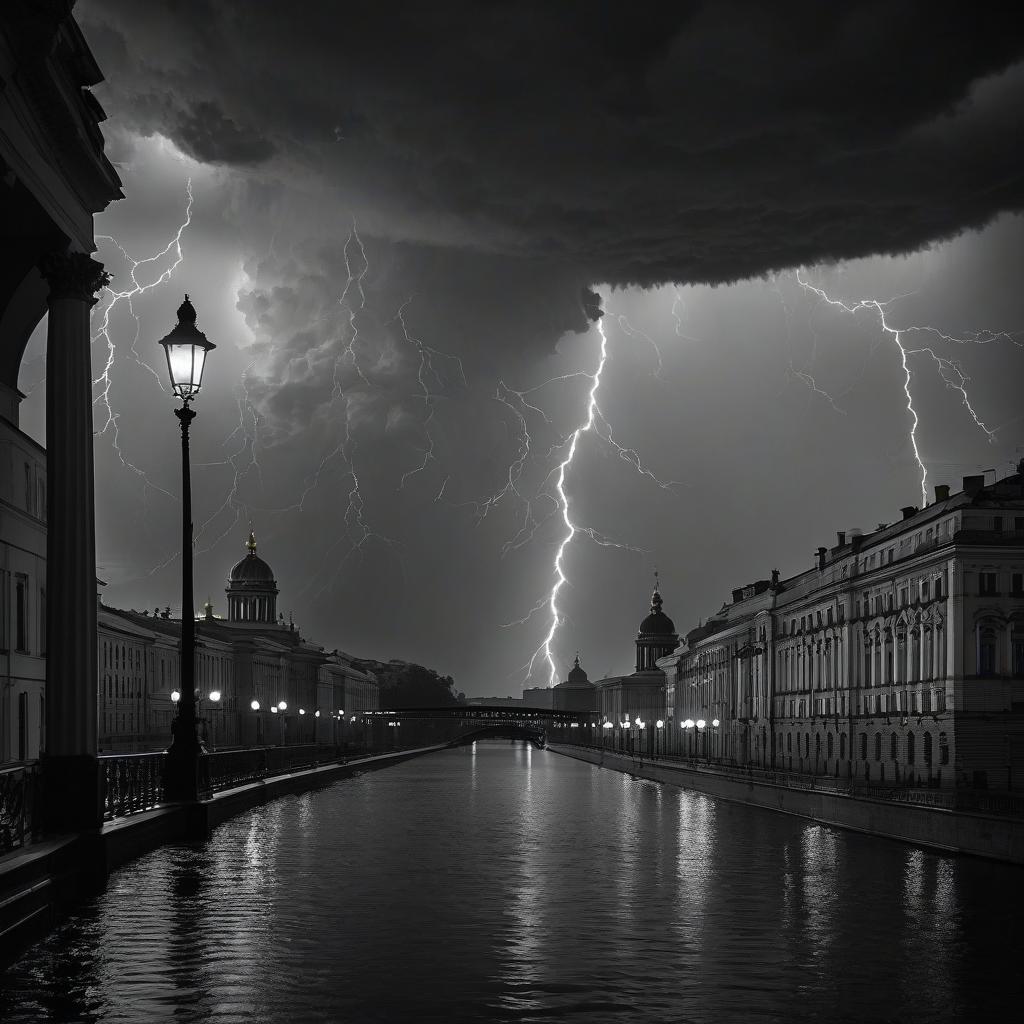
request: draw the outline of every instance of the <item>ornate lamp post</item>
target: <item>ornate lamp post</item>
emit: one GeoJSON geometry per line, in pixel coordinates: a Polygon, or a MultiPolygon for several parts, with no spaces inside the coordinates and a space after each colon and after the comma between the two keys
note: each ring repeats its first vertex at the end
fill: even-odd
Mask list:
{"type": "Polygon", "coordinates": [[[172,389],[183,405],[174,411],[180,423],[182,446],[182,596],[180,662],[181,694],[172,728],[172,742],[169,748],[164,782],[165,798],[170,801],[194,801],[200,796],[199,759],[202,749],[199,737],[194,675],[195,621],[193,610],[193,539],[189,453],[189,426],[195,415],[189,404],[200,390],[206,355],[215,347],[196,326],[196,312],[187,295],[177,311],[178,322],[174,329],[158,343],[164,347],[172,389]]]}

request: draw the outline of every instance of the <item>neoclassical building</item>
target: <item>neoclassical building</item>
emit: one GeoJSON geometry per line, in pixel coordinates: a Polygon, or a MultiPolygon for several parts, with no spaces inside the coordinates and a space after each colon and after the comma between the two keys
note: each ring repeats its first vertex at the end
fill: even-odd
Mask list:
{"type": "Polygon", "coordinates": [[[924,508],[904,507],[899,520],[870,532],[839,532],[834,546],[818,548],[814,567],[793,577],[764,579],[733,591],[732,598],[670,654],[657,662],[669,680],[665,699],[677,722],[694,722],[672,741],[678,749],[724,762],[852,779],[867,785],[1024,790],[1024,460],[1015,473],[986,486],[983,476],[967,476],[955,495],[945,486],[935,487],[935,500],[924,508]]]}
{"type": "Polygon", "coordinates": [[[631,675],[607,677],[596,682],[600,709],[604,721],[618,723],[627,720],[653,723],[665,716],[667,676],[657,662],[675,649],[679,639],[673,622],[663,610],[663,601],[656,576],[649,614],[642,620],[635,639],[636,669],[631,675]]]}
{"type": "Polygon", "coordinates": [[[565,680],[554,687],[552,695],[552,706],[554,710],[592,712],[598,710],[597,688],[594,683],[590,682],[577,653],[574,663],[565,680]]]}
{"type": "MultiPolygon", "coordinates": [[[[341,742],[346,714],[379,707],[377,680],[372,674],[356,668],[349,656],[308,641],[276,612],[277,582],[271,566],[257,554],[256,536],[250,531],[244,557],[231,569],[226,586],[228,617],[219,617],[208,601],[196,623],[196,684],[199,696],[199,714],[208,747],[294,743],[341,742]]],[[[181,623],[168,612],[128,611],[99,606],[99,743],[101,752],[158,749],[168,744],[175,709],[172,694],[177,690],[181,623]]]]}
{"type": "Polygon", "coordinates": [[[92,387],[90,312],[108,277],[91,255],[95,250],[93,216],[122,195],[117,173],[105,154],[100,124],[106,116],[90,90],[103,76],[67,4],[9,0],[0,6],[0,217],[4,243],[0,250],[0,433],[5,454],[0,460],[0,491],[5,505],[0,520],[0,550],[6,573],[0,580],[0,606],[7,631],[5,656],[0,664],[0,759],[31,759],[46,750],[47,826],[57,831],[94,826],[101,820],[96,711],[97,687],[92,387]],[[46,316],[46,452],[24,435],[19,426],[19,373],[27,341],[46,316]]]}

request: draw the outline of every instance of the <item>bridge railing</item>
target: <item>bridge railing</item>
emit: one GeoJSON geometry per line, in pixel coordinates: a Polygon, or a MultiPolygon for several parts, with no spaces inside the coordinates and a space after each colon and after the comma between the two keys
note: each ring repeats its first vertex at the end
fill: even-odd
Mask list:
{"type": "MultiPolygon", "coordinates": [[[[289,746],[241,748],[207,753],[199,762],[201,791],[210,794],[296,771],[373,755],[374,751],[368,748],[346,748],[337,745],[304,744],[289,746]]],[[[103,755],[99,757],[103,788],[103,817],[108,821],[155,808],[164,802],[163,779],[166,756],[164,752],[139,754],[103,755]]]]}
{"type": "Polygon", "coordinates": [[[36,761],[0,769],[0,855],[28,844],[41,830],[41,774],[36,761]]]}

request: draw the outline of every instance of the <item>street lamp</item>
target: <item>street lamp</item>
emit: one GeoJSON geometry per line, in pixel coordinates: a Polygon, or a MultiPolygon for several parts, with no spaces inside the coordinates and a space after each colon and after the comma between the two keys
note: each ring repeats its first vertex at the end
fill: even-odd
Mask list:
{"type": "Polygon", "coordinates": [[[260,710],[260,705],[261,707],[259,700],[253,699],[250,704],[251,709],[255,712],[260,710]]]}
{"type": "Polygon", "coordinates": [[[165,798],[170,801],[193,801],[200,797],[198,763],[202,748],[199,738],[194,676],[195,618],[193,607],[193,540],[189,454],[189,426],[196,413],[189,406],[200,390],[206,355],[215,347],[196,326],[196,312],[187,295],[177,311],[178,322],[174,329],[158,343],[164,347],[172,391],[183,403],[174,413],[180,421],[182,454],[182,582],[180,668],[181,689],[165,770],[165,798]]]}

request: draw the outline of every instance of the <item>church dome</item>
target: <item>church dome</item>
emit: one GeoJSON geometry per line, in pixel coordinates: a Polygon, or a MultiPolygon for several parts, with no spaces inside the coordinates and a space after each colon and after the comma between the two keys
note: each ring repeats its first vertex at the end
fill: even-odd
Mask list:
{"type": "Polygon", "coordinates": [[[274,574],[270,566],[256,554],[257,545],[254,533],[250,532],[249,538],[246,544],[249,553],[232,568],[229,577],[229,584],[275,584],[274,574]]]}
{"type": "Polygon", "coordinates": [[[565,687],[593,687],[593,684],[589,680],[587,674],[580,664],[579,656],[577,655],[575,659],[574,666],[568,674],[567,680],[559,685],[565,687]]]}
{"type": "Polygon", "coordinates": [[[674,635],[676,631],[673,622],[662,610],[662,597],[656,588],[652,596],[651,613],[640,623],[639,634],[644,635],[654,635],[661,636],[674,635]]]}

